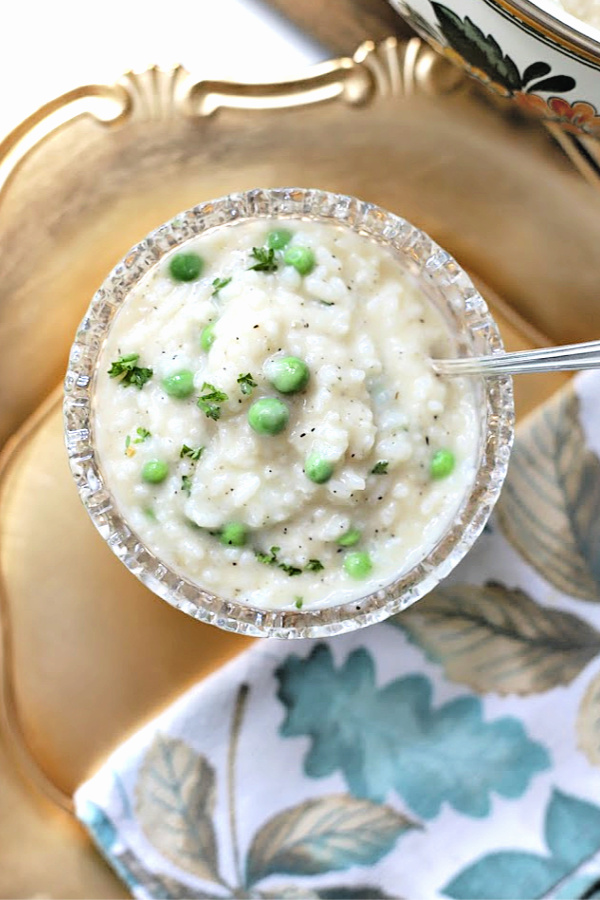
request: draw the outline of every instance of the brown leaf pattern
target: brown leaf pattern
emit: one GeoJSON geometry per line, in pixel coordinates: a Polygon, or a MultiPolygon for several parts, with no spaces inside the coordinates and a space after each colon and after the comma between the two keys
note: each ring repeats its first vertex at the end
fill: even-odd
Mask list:
{"type": "Polygon", "coordinates": [[[158,733],[143,759],[135,789],[135,810],[142,830],[158,851],[181,868],[203,879],[219,882],[216,839],[212,819],[212,811],[214,803],[215,773],[207,760],[184,742],[158,733]]]}
{"type": "Polygon", "coordinates": [[[130,851],[125,851],[115,856],[115,858],[133,880],[144,885],[144,890],[153,898],[157,900],[216,900],[214,892],[209,893],[191,888],[187,885],[169,876],[151,872],[144,866],[140,862],[136,855],[130,851]]]}
{"type": "Polygon", "coordinates": [[[522,428],[514,449],[508,476],[497,509],[498,520],[506,537],[538,572],[558,589],[574,597],[589,601],[600,601],[600,461],[587,446],[579,417],[579,402],[573,386],[569,385],[533,416],[522,428]]]}
{"type": "Polygon", "coordinates": [[[579,747],[593,765],[600,765],[600,674],[596,674],[588,686],[583,697],[579,708],[576,726],[579,747]]]}
{"type": "Polygon", "coordinates": [[[372,865],[391,849],[400,835],[409,828],[417,827],[415,823],[389,806],[379,804],[345,794],[335,794],[309,800],[276,815],[256,833],[248,853],[247,870],[247,883],[251,885],[271,874],[282,873],[308,875],[343,869],[353,865],[372,865]]]}
{"type": "Polygon", "coordinates": [[[437,589],[410,609],[395,617],[392,623],[401,628],[433,659],[443,665],[447,678],[467,685],[479,693],[530,694],[542,692],[571,682],[600,650],[600,633],[585,621],[570,613],[538,605],[530,596],[520,589],[510,589],[498,583],[489,583],[483,586],[460,584],[437,589]]]}

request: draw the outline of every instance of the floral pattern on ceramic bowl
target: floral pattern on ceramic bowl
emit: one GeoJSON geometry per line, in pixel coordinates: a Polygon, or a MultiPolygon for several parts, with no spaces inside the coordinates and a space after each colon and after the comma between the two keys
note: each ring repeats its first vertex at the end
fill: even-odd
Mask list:
{"type": "Polygon", "coordinates": [[[526,0],[447,0],[446,4],[431,0],[390,0],[391,4],[435,49],[499,95],[511,98],[523,109],[558,123],[567,131],[600,137],[600,33],[566,13],[552,3],[542,0],[539,5],[526,0]]]}

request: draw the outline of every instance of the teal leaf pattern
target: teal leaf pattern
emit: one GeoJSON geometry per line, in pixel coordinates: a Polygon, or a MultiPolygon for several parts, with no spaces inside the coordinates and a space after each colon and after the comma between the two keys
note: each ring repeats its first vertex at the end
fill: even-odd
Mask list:
{"type": "Polygon", "coordinates": [[[502,851],[489,854],[481,858],[458,874],[442,891],[448,896],[460,900],[512,900],[538,898],[550,891],[555,884],[565,877],[585,860],[600,849],[600,807],[555,790],[548,805],[545,820],[545,838],[549,852],[548,856],[514,851],[502,851]]]}
{"type": "Polygon", "coordinates": [[[564,863],[567,870],[573,869],[600,848],[600,807],[555,790],[548,808],[545,824],[545,836],[548,847],[554,857],[564,863]]]}
{"type": "Polygon", "coordinates": [[[442,33],[452,48],[458,52],[468,63],[484,72],[492,81],[500,84],[511,92],[522,88],[522,80],[516,65],[510,57],[504,54],[492,35],[487,35],[468,17],[462,19],[449,8],[440,3],[433,2],[432,5],[437,17],[442,33]]]}
{"type": "Polygon", "coordinates": [[[599,601],[600,595],[600,461],[587,446],[579,417],[579,404],[574,388],[570,385],[532,417],[523,428],[514,449],[510,469],[497,508],[498,521],[505,535],[527,561],[552,585],[571,596],[588,601],[599,601]]]}
{"type": "Polygon", "coordinates": [[[546,748],[528,738],[521,723],[511,716],[484,723],[480,698],[469,696],[461,697],[433,710],[431,681],[421,675],[409,675],[377,689],[373,659],[364,647],[354,651],[336,672],[330,648],[318,643],[306,660],[291,654],[275,673],[279,681],[278,695],[287,713],[280,732],[284,737],[310,736],[312,744],[304,762],[307,776],[319,779],[340,770],[354,796],[380,801],[394,788],[417,815],[427,820],[436,816],[444,802],[468,816],[483,817],[489,814],[492,792],[512,799],[522,796],[534,775],[550,766],[546,748]]]}
{"type": "Polygon", "coordinates": [[[478,693],[519,694],[525,695],[547,691],[557,686],[570,684],[600,652],[600,633],[585,621],[570,613],[538,605],[525,591],[509,588],[494,581],[483,585],[455,584],[435,590],[417,604],[396,616],[391,623],[405,632],[410,639],[421,647],[430,659],[441,664],[448,679],[471,686],[478,693]]]}
{"type": "Polygon", "coordinates": [[[569,879],[552,895],[554,900],[579,900],[579,898],[585,898],[585,900],[599,900],[600,896],[600,882],[597,875],[576,875],[569,879]]]}
{"type": "Polygon", "coordinates": [[[79,816],[85,823],[88,829],[93,836],[96,843],[105,855],[109,855],[117,838],[117,831],[113,823],[102,809],[97,804],[87,801],[83,810],[79,810],[79,816]]]}
{"type": "Polygon", "coordinates": [[[87,801],[82,809],[78,811],[79,817],[86,825],[99,850],[125,884],[133,891],[143,881],[143,877],[139,879],[134,867],[130,866],[127,854],[118,855],[114,850],[117,843],[118,833],[116,827],[107,815],[97,804],[87,801]]]}
{"type": "Polygon", "coordinates": [[[135,792],[135,812],[141,828],[160,853],[180,867],[203,879],[219,882],[216,839],[212,819],[214,801],[215,779],[214,771],[206,759],[184,742],[158,733],[146,753],[139,771],[135,792]]]}
{"type": "Polygon", "coordinates": [[[443,893],[457,900],[532,900],[546,894],[565,874],[563,867],[557,862],[535,854],[515,851],[500,851],[485,856],[464,870],[443,889],[443,893]]]}
{"type": "Polygon", "coordinates": [[[297,806],[284,810],[267,822],[256,834],[248,851],[246,871],[246,883],[252,885],[271,874],[313,875],[331,871],[343,870],[355,865],[372,865],[389,852],[401,834],[417,825],[390,807],[343,794],[325,796],[303,802],[297,806]]]}

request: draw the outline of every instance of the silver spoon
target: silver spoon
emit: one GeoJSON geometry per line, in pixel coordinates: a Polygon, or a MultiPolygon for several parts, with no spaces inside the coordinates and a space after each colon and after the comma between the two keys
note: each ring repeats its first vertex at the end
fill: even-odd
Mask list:
{"type": "Polygon", "coordinates": [[[486,377],[508,374],[512,375],[526,373],[566,371],[600,368],[600,340],[534,350],[503,353],[486,356],[431,360],[434,370],[439,374],[457,376],[477,374],[486,377]]]}

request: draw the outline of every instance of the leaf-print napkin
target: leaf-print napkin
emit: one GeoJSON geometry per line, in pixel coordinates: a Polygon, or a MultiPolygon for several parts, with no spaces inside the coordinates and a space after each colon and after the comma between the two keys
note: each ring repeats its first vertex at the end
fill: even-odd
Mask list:
{"type": "Polygon", "coordinates": [[[464,562],[441,587],[390,622],[326,641],[260,642],[194,688],[124,744],[76,794],[77,814],[117,873],[139,898],[480,898],[600,897],[600,372],[578,378],[524,424],[519,433],[508,480],[494,518],[464,562]]]}

